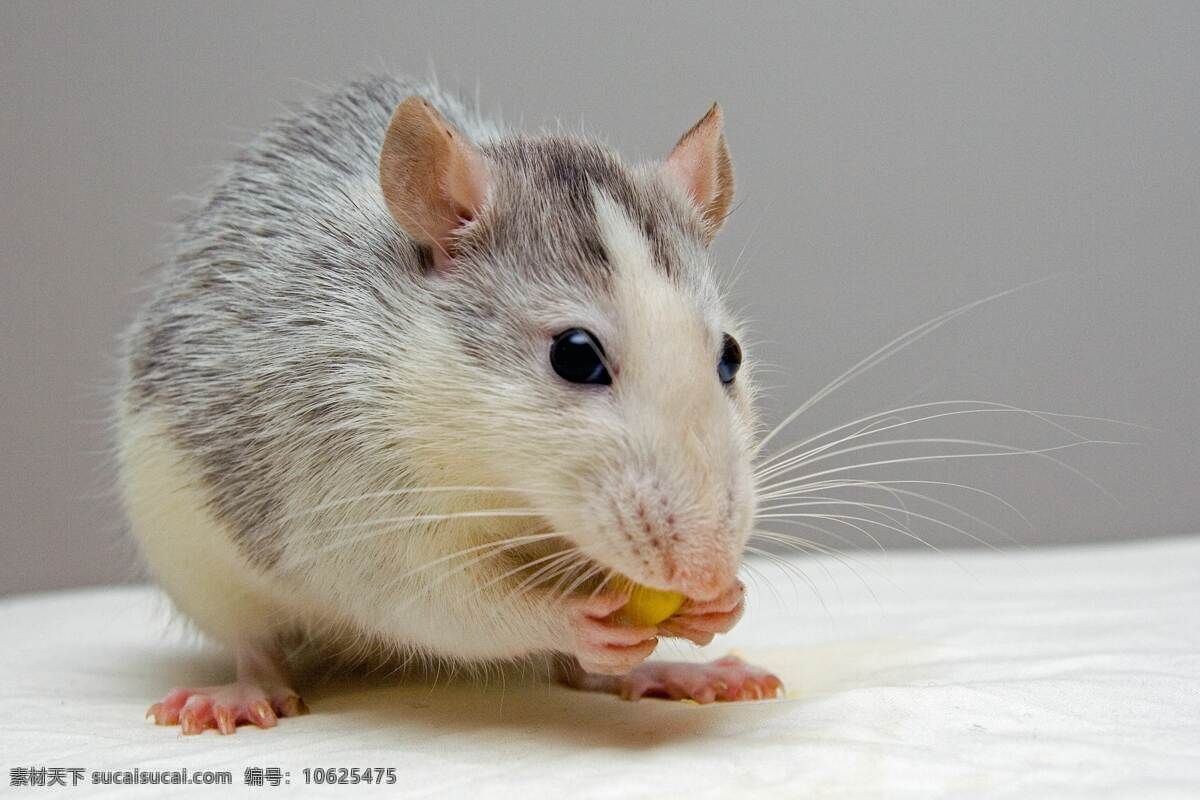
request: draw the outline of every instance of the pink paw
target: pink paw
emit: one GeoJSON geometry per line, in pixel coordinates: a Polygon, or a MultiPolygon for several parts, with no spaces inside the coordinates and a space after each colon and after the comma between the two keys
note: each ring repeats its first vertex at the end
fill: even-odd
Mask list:
{"type": "Polygon", "coordinates": [[[740,619],[744,610],[744,585],[738,581],[716,599],[703,602],[688,600],[677,613],[658,626],[659,632],[664,635],[688,639],[701,646],[709,644],[716,634],[726,632],[733,628],[740,619]]]}
{"type": "Polygon", "coordinates": [[[775,698],[782,692],[783,685],[780,679],[766,671],[746,663],[736,656],[728,656],[706,664],[675,662],[652,662],[641,664],[620,679],[618,692],[623,699],[634,700],[644,697],[656,697],[677,700],[689,699],[704,704],[721,701],[759,700],[775,698]]]}
{"type": "Polygon", "coordinates": [[[234,683],[225,685],[192,689],[178,688],[171,690],[161,702],[153,704],[147,711],[147,716],[153,716],[157,725],[180,725],[183,735],[199,734],[210,727],[222,734],[233,734],[240,723],[252,724],[264,729],[276,726],[278,717],[289,717],[307,713],[308,709],[301,698],[293,690],[281,687],[268,692],[256,684],[234,683]]]}
{"type": "Polygon", "coordinates": [[[595,674],[617,675],[626,673],[645,660],[657,646],[657,630],[653,627],[638,627],[622,623],[613,619],[613,614],[627,603],[629,595],[617,592],[607,592],[592,597],[580,598],[570,601],[569,617],[574,638],[573,651],[584,670],[595,674]]]}

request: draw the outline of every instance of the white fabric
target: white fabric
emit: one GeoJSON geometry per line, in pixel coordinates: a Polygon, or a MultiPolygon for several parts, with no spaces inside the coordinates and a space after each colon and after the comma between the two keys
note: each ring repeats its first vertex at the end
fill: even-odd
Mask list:
{"type": "MultiPolygon", "coordinates": [[[[1200,797],[1200,537],[1120,545],[989,553],[859,555],[856,561],[794,560],[813,586],[775,564],[755,562],[778,596],[751,577],[749,612],[738,629],[706,650],[713,658],[731,649],[777,672],[788,685],[787,700],[705,707],[654,700],[637,702],[491,679],[490,685],[348,686],[308,694],[313,713],[266,731],[242,727],[235,736],[186,736],[143,720],[142,713],[172,685],[225,681],[229,668],[219,655],[167,630],[163,600],[150,588],[126,587],[9,598],[0,604],[0,763],[6,792],[13,766],[76,766],[91,769],[231,769],[239,796],[271,797],[287,790],[240,787],[246,766],[282,767],[307,797],[689,797],[1200,797]],[[397,786],[303,786],[303,767],[396,767],[397,786]]],[[[70,796],[161,796],[162,787],[83,787],[70,796]]],[[[184,796],[229,796],[229,790],[186,786],[184,796]]],[[[700,657],[695,650],[667,644],[659,655],[700,657]]]]}

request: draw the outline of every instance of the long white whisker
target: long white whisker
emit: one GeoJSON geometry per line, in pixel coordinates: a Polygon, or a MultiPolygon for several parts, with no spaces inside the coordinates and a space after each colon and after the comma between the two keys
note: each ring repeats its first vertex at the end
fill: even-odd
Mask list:
{"type": "Polygon", "coordinates": [[[931,333],[957,317],[984,304],[1062,276],[1057,274],[1044,278],[1038,279],[969,303],[942,314],[902,334],[858,362],[821,389],[791,413],[760,441],[756,449],[757,453],[789,424],[803,413],[839,388],[873,367],[931,333]]]}
{"type": "MultiPolygon", "coordinates": [[[[409,605],[424,597],[450,579],[461,574],[475,564],[495,556],[497,553],[485,553],[440,575],[424,587],[420,588],[410,600],[409,605]]],[[[518,566],[518,571],[527,568],[530,562],[526,562],[518,566]]],[[[562,552],[556,552],[550,556],[562,556],[562,552]]],[[[507,546],[505,550],[512,548],[507,546]]],[[[543,558],[534,561],[545,560],[543,558]]],[[[556,532],[553,536],[558,536],[556,532]]]]}
{"type": "MultiPolygon", "coordinates": [[[[816,584],[797,564],[767,550],[747,545],[746,550],[777,565],[793,578],[798,577],[807,585],[822,607],[828,614],[828,606],[820,594],[816,584]]],[[[797,595],[797,603],[799,599],[797,595]]]]}
{"type": "MultiPolygon", "coordinates": [[[[606,569],[594,564],[589,567],[586,561],[583,563],[572,567],[573,570],[585,567],[577,579],[562,590],[559,596],[564,599],[570,596],[589,579],[606,569]]],[[[558,585],[561,585],[556,583],[556,590],[558,585]]]]}
{"type": "MultiPolygon", "coordinates": [[[[869,570],[877,576],[894,584],[887,576],[872,566],[819,542],[779,532],[756,528],[751,535],[752,540],[757,537],[802,552],[814,552],[831,557],[850,570],[874,598],[874,590],[866,580],[854,567],[856,565],[869,570]]],[[[827,535],[830,533],[816,526],[807,526],[820,533],[827,535]]]]}
{"type": "MultiPolygon", "coordinates": [[[[855,482],[854,488],[869,489],[880,489],[886,491],[894,497],[901,495],[912,497],[955,512],[994,531],[1013,544],[1018,544],[1006,531],[954,505],[928,495],[904,489],[891,488],[882,484],[889,483],[927,483],[954,486],[978,492],[999,502],[1011,509],[1033,530],[1033,525],[1016,507],[994,494],[967,486],[945,482],[931,481],[914,481],[885,482],[865,481],[855,482]]],[[[867,504],[861,503],[843,498],[819,497],[807,496],[803,493],[796,493],[794,497],[803,497],[807,499],[830,500],[836,502],[867,507],[867,504]]],[[[764,511],[778,510],[789,507],[786,503],[763,508],[764,511]]],[[[891,510],[910,514],[908,506],[902,504],[902,509],[892,508],[891,510]]],[[[791,499],[777,495],[774,499],[791,499]]]]}
{"type": "MultiPolygon", "coordinates": [[[[848,538],[816,526],[810,526],[814,530],[819,531],[822,535],[833,538],[845,546],[860,550],[862,546],[848,538]]],[[[851,523],[843,523],[853,527],[868,537],[882,553],[884,549],[881,542],[864,529],[851,523]]],[[[838,498],[831,498],[815,496],[809,496],[813,500],[823,500],[832,502],[818,503],[812,505],[829,505],[837,502],[838,498]]],[[[765,512],[774,512],[784,510],[789,506],[782,505],[775,508],[766,508],[761,510],[765,512]]],[[[902,524],[885,514],[880,514],[888,520],[897,524],[902,524]]],[[[756,515],[756,519],[765,518],[761,513],[756,515]]]]}
{"type": "Polygon", "coordinates": [[[459,486],[448,485],[431,487],[414,487],[379,491],[321,503],[305,510],[283,516],[281,521],[288,521],[318,513],[327,509],[370,500],[417,494],[421,495],[443,493],[486,492],[522,494],[565,497],[567,493],[562,493],[497,486],[471,486],[467,485],[459,486]]]}
{"type": "Polygon", "coordinates": [[[400,576],[401,579],[406,579],[419,572],[424,571],[451,560],[483,550],[491,551],[483,557],[471,560],[462,566],[469,566],[498,554],[517,547],[559,537],[558,532],[549,532],[511,537],[497,541],[465,548],[450,554],[442,556],[400,576]]]}
{"type": "Polygon", "coordinates": [[[556,559],[525,579],[512,590],[512,595],[520,598],[562,574],[567,573],[576,566],[576,562],[582,557],[579,548],[575,547],[570,550],[560,554],[560,558],[556,559]]]}
{"type": "MultiPolygon", "coordinates": [[[[833,519],[829,521],[850,527],[860,532],[870,540],[881,553],[886,552],[882,542],[865,528],[853,522],[842,519],[833,519]]],[[[847,545],[861,550],[862,548],[852,543],[847,539],[824,528],[813,524],[794,521],[791,524],[808,528],[827,536],[831,536],[841,541],[846,541],[847,545]]],[[[905,525],[898,526],[907,529],[905,525]]]]}
{"type": "MultiPolygon", "coordinates": [[[[742,560],[740,568],[745,569],[748,575],[754,582],[754,586],[763,586],[770,591],[776,602],[779,607],[786,607],[782,597],[772,581],[755,565],[746,560],[742,560]]],[[[797,605],[800,604],[799,594],[793,578],[793,590],[797,605]]],[[[759,548],[751,548],[747,546],[748,552],[758,552],[759,548]]]]}
{"type": "MultiPolygon", "coordinates": [[[[824,498],[783,505],[773,509],[772,513],[758,515],[759,518],[768,519],[774,516],[773,511],[801,507],[840,505],[873,510],[886,510],[901,511],[898,508],[874,503],[835,498],[824,498]]],[[[1012,543],[1013,539],[1007,532],[995,525],[950,504],[914,493],[910,493],[926,501],[955,512],[991,530],[1012,543]]],[[[909,512],[910,516],[921,518],[922,515],[909,512]]]]}
{"type": "MultiPolygon", "coordinates": [[[[754,472],[757,479],[778,471],[784,457],[807,445],[848,428],[886,416],[894,416],[905,412],[949,405],[976,405],[980,408],[927,416],[912,420],[904,420],[893,427],[898,427],[960,414],[988,412],[999,413],[1017,413],[1030,416],[1069,435],[1079,442],[1087,439],[1070,428],[1054,420],[1055,418],[1097,421],[1136,427],[1144,427],[1109,419],[1047,412],[1021,408],[1007,404],[975,400],[952,400],[914,404],[873,414],[835,427],[790,446],[759,465],[754,472]]],[[[876,428],[873,421],[870,427],[857,431],[855,435],[864,435],[881,432],[891,428],[876,428]]],[[[788,458],[786,463],[792,463],[801,456],[788,458]]],[[[852,436],[839,440],[832,445],[848,440],[852,436]]]]}
{"type": "MultiPolygon", "coordinates": [[[[1029,456],[1044,458],[1086,481],[1116,502],[1121,503],[1112,493],[1072,466],[1046,454],[1089,444],[1125,444],[1129,443],[1100,440],[1090,440],[1083,442],[1075,442],[1032,450],[991,443],[949,439],[924,439],[921,443],[949,443],[972,444],[997,447],[1001,452],[966,453],[919,456],[880,460],[832,468],[800,477],[778,482],[760,490],[766,493],[828,475],[843,473],[855,469],[905,463],[912,463],[975,458],[1029,456]]],[[[820,457],[821,460],[868,447],[885,446],[889,444],[911,443],[915,440],[898,440],[892,442],[858,446],[820,457]]]]}
{"type": "Polygon", "coordinates": [[[476,589],[476,594],[480,593],[493,585],[533,567],[538,564],[550,563],[534,573],[533,578],[563,561],[568,561],[576,555],[578,547],[572,547],[566,550],[555,552],[521,564],[493,578],[476,589]]]}
{"type": "MultiPolygon", "coordinates": [[[[1036,527],[1020,509],[999,495],[974,486],[954,482],[914,479],[904,479],[900,480],[849,480],[837,482],[827,482],[820,486],[818,490],[833,488],[851,488],[872,489],[898,485],[917,484],[941,486],[959,489],[982,495],[1004,506],[1020,518],[1027,528],[1032,530],[1036,527]]],[[[760,500],[772,500],[806,496],[808,489],[794,492],[786,492],[760,497],[760,500]]],[[[923,499],[939,502],[927,495],[919,495],[923,499]]],[[[918,496],[911,492],[896,490],[898,492],[918,496]]],[[[764,506],[762,510],[770,510],[771,506],[764,506]]]]}
{"type": "MultiPolygon", "coordinates": [[[[820,519],[830,519],[839,518],[858,521],[875,525],[893,530],[923,544],[940,553],[944,552],[908,529],[883,523],[879,519],[842,514],[828,514],[797,513],[791,514],[770,515],[764,518],[775,519],[784,524],[788,524],[791,519],[797,518],[820,519]]],[[[991,550],[999,552],[998,548],[994,545],[957,526],[935,517],[914,513],[915,517],[944,527],[954,531],[975,542],[991,550]]]]}
{"type": "Polygon", "coordinates": [[[482,518],[519,517],[525,518],[544,516],[544,510],[535,508],[506,508],[454,512],[421,514],[387,517],[350,523],[336,527],[316,529],[306,532],[306,536],[315,536],[362,528],[411,523],[439,522],[459,519],[482,518]]]}

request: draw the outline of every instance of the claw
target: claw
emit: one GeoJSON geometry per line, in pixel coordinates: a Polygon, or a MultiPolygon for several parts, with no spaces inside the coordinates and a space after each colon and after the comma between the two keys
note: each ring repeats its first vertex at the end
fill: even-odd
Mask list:
{"type": "Polygon", "coordinates": [[[274,727],[277,723],[277,718],[273,710],[267,701],[263,700],[252,704],[249,710],[251,721],[260,728],[267,728],[274,727]]]}
{"type": "Polygon", "coordinates": [[[214,714],[217,729],[221,734],[228,735],[234,733],[236,729],[236,718],[232,709],[223,707],[216,710],[214,714]]]}
{"type": "Polygon", "coordinates": [[[196,735],[202,733],[203,729],[193,710],[185,708],[180,717],[181,732],[185,735],[196,735]]]}

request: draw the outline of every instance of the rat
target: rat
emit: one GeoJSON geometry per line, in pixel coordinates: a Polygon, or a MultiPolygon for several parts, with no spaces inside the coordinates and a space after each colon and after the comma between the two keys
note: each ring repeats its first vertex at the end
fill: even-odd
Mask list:
{"type": "Polygon", "coordinates": [[[746,605],[738,571],[756,509],[751,460],[757,431],[751,361],[739,343],[743,326],[728,310],[709,246],[731,209],[734,181],[720,107],[714,104],[661,161],[634,165],[585,135],[509,133],[464,101],[432,85],[380,74],[348,83],[280,117],[228,164],[203,201],[181,223],[150,295],[125,335],[116,427],[123,502],[143,560],[181,614],[235,657],[236,681],[226,685],[172,689],[147,715],[186,734],[267,726],[307,710],[291,677],[293,647],[364,661],[398,659],[468,665],[544,661],[563,685],[624,696],[723,701],[773,697],[783,688],[778,677],[731,656],[706,664],[646,660],[663,636],[705,644],[737,623],[746,605]],[[678,611],[657,625],[634,624],[622,615],[630,582],[686,597],[678,611]]]}

